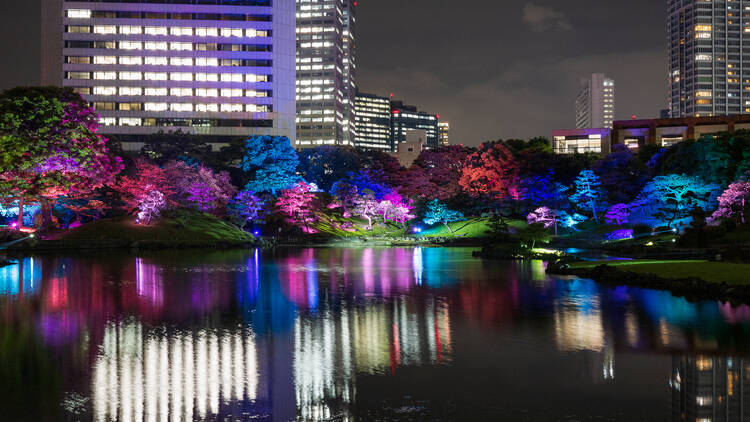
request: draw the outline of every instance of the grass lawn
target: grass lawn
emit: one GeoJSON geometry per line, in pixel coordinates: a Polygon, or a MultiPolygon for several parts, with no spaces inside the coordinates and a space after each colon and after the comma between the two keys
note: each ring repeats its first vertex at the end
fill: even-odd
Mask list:
{"type": "Polygon", "coordinates": [[[62,234],[59,239],[66,240],[101,240],[154,241],[189,242],[244,241],[253,240],[251,235],[209,214],[184,211],[176,211],[167,215],[154,224],[148,226],[135,224],[132,217],[99,220],[71,230],[62,234]]]}
{"type": "Polygon", "coordinates": [[[680,278],[697,277],[709,282],[726,282],[730,284],[750,284],[750,264],[718,262],[713,262],[698,260],[639,260],[621,261],[605,261],[581,262],[570,264],[571,268],[591,268],[605,264],[627,271],[639,273],[649,273],[666,278],[680,278]]]}
{"type": "MultiPolygon", "coordinates": [[[[486,218],[471,218],[465,221],[450,223],[453,234],[444,224],[439,224],[424,230],[420,235],[426,237],[453,237],[476,238],[487,237],[490,230],[489,224],[490,220],[486,218]]],[[[511,228],[518,229],[524,229],[527,225],[524,221],[518,220],[509,220],[507,225],[511,228]]]]}

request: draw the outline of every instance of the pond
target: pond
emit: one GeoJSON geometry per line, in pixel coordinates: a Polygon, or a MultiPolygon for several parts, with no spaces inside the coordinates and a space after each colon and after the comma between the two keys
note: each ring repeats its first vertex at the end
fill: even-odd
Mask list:
{"type": "Polygon", "coordinates": [[[156,420],[381,421],[447,420],[578,421],[737,420],[750,409],[750,309],[713,302],[691,303],[663,292],[624,287],[611,289],[588,280],[567,280],[548,277],[542,261],[489,261],[473,258],[466,248],[302,248],[277,250],[187,251],[146,254],[104,254],[23,257],[17,264],[0,268],[0,400],[6,420],[156,420]]]}

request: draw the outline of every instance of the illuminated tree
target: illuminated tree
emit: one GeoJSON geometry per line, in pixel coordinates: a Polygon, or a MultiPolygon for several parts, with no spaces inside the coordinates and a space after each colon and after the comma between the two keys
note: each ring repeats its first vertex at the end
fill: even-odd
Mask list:
{"type": "Polygon", "coordinates": [[[461,172],[468,156],[474,151],[470,148],[457,145],[452,145],[431,149],[423,150],[411,168],[405,172],[400,183],[402,187],[401,192],[412,197],[435,198],[444,201],[454,197],[462,191],[459,183],[461,172]]]}
{"type": "Polygon", "coordinates": [[[443,224],[453,234],[453,230],[448,223],[465,220],[463,213],[453,210],[448,209],[446,205],[437,199],[434,199],[428,203],[423,220],[426,224],[433,225],[439,223],[443,224]]]}
{"type": "Polygon", "coordinates": [[[159,218],[161,211],[166,208],[167,204],[163,194],[157,190],[152,190],[144,195],[139,204],[139,206],[136,223],[141,223],[148,225],[155,219],[159,218]]]}
{"type": "Polygon", "coordinates": [[[416,217],[410,213],[413,209],[411,200],[406,200],[399,194],[394,192],[385,196],[382,201],[377,202],[376,211],[382,218],[384,222],[392,221],[397,222],[404,226],[406,222],[416,217]]]}
{"type": "Polygon", "coordinates": [[[525,201],[532,206],[537,206],[541,204],[547,204],[550,206],[559,206],[568,200],[564,194],[569,188],[553,180],[552,175],[545,175],[543,176],[533,176],[521,179],[519,186],[520,199],[525,201]]]}
{"type": "Polygon", "coordinates": [[[309,225],[315,221],[314,210],[314,206],[315,194],[310,191],[309,185],[304,182],[298,182],[294,188],[283,190],[276,202],[276,206],[278,210],[285,214],[288,223],[296,225],[304,228],[306,232],[311,232],[309,225]]]}
{"type": "Polygon", "coordinates": [[[368,230],[372,230],[372,219],[377,215],[378,203],[373,192],[368,190],[353,198],[354,207],[352,208],[352,213],[368,221],[368,230]]]}
{"type": "Polygon", "coordinates": [[[258,193],[269,192],[274,195],[279,191],[293,187],[300,181],[300,177],[295,174],[299,163],[298,156],[287,137],[254,136],[246,141],[246,150],[240,168],[250,176],[250,180],[244,189],[258,193]]]}
{"type": "Polygon", "coordinates": [[[630,209],[629,205],[620,203],[621,204],[616,204],[609,208],[605,216],[606,224],[616,224],[620,226],[627,223],[630,215],[630,209]]]}
{"type": "Polygon", "coordinates": [[[0,97],[0,197],[13,198],[19,201],[19,221],[23,213],[23,207],[26,202],[40,202],[42,207],[42,228],[49,226],[52,221],[52,203],[61,196],[82,197],[112,182],[123,166],[119,158],[110,156],[106,139],[97,134],[99,116],[73,90],[50,87],[37,88],[18,88],[4,92],[0,97]]]}
{"type": "Polygon", "coordinates": [[[558,231],[558,223],[560,219],[560,215],[557,211],[550,209],[547,206],[538,208],[527,216],[527,222],[530,224],[541,223],[546,228],[554,227],[555,235],[557,235],[558,231]]]}
{"type": "Polygon", "coordinates": [[[489,197],[495,199],[502,199],[508,196],[515,187],[519,167],[515,158],[509,149],[500,142],[488,142],[481,145],[478,150],[470,155],[466,160],[466,164],[461,173],[459,184],[465,192],[475,197],[489,197]]]}
{"type": "Polygon", "coordinates": [[[698,177],[675,174],[664,176],[657,176],[645,186],[638,199],[642,203],[654,211],[653,216],[662,220],[669,226],[675,221],[688,217],[693,209],[698,208],[705,210],[709,208],[711,194],[721,188],[717,185],[706,183],[698,177]]]}
{"type": "Polygon", "coordinates": [[[739,218],[742,224],[746,224],[746,216],[748,212],[748,206],[750,203],[750,181],[740,181],[732,184],[718,197],[719,207],[713,214],[710,220],[713,222],[718,221],[723,218],[739,218]]]}
{"type": "Polygon", "coordinates": [[[249,222],[256,220],[261,216],[264,209],[264,201],[252,192],[248,191],[241,191],[232,199],[228,205],[228,214],[241,222],[240,226],[244,227],[249,222]]]}
{"type": "Polygon", "coordinates": [[[597,209],[599,202],[603,200],[603,193],[600,187],[599,177],[592,170],[582,170],[579,174],[575,181],[576,192],[570,196],[569,200],[574,203],[582,207],[590,207],[597,225],[598,223],[597,209]]]}
{"type": "Polygon", "coordinates": [[[179,200],[186,205],[197,209],[203,212],[215,212],[225,207],[236,193],[236,189],[231,183],[228,173],[224,172],[216,173],[211,169],[203,165],[191,165],[181,161],[171,161],[165,167],[165,172],[175,183],[179,200]]]}
{"type": "Polygon", "coordinates": [[[135,163],[135,170],[132,176],[128,175],[122,176],[113,187],[119,193],[127,211],[132,214],[137,214],[143,210],[145,202],[153,201],[157,195],[152,195],[152,192],[158,191],[164,201],[164,205],[159,209],[162,210],[168,208],[170,204],[174,205],[177,188],[174,183],[174,179],[160,167],[143,159],[138,159],[135,163]]]}
{"type": "Polygon", "coordinates": [[[358,188],[350,184],[347,181],[344,180],[334,183],[330,193],[334,196],[335,200],[330,203],[328,207],[330,209],[342,208],[343,215],[344,219],[352,216],[350,211],[355,205],[355,200],[358,195],[358,188]]]}

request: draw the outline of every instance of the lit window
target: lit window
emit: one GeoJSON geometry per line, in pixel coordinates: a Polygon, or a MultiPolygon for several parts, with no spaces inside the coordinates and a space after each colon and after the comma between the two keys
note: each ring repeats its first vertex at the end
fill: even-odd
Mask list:
{"type": "Polygon", "coordinates": [[[218,66],[218,59],[214,58],[196,58],[196,66],[218,66]]]}
{"type": "Polygon", "coordinates": [[[144,29],[145,34],[150,35],[168,35],[167,28],[165,27],[145,27],[145,31],[144,29]]]}
{"type": "Polygon", "coordinates": [[[196,35],[205,37],[208,36],[214,36],[212,37],[218,36],[218,29],[216,28],[196,28],[196,35]]]}
{"type": "Polygon", "coordinates": [[[118,77],[117,76],[116,72],[95,72],[94,75],[94,79],[99,80],[114,80],[118,77]]]}
{"type": "Polygon", "coordinates": [[[193,74],[191,73],[171,73],[170,76],[170,80],[177,81],[192,81],[193,79],[193,74]]]}
{"type": "Polygon", "coordinates": [[[95,86],[93,90],[94,95],[100,95],[109,96],[116,95],[117,89],[116,91],[116,87],[95,86]]]}
{"type": "Polygon", "coordinates": [[[192,89],[190,88],[171,88],[170,91],[170,95],[173,96],[192,96],[193,94],[192,89]]]}
{"type": "Polygon", "coordinates": [[[219,108],[217,104],[196,104],[196,111],[201,112],[218,112],[219,108]]]}
{"type": "Polygon", "coordinates": [[[141,42],[125,41],[121,41],[119,47],[120,45],[120,49],[127,50],[139,50],[143,48],[143,44],[141,42]]]}
{"type": "Polygon", "coordinates": [[[106,126],[112,126],[116,125],[116,118],[112,117],[101,117],[99,121],[101,125],[106,126]]]}
{"type": "Polygon", "coordinates": [[[224,82],[242,82],[243,80],[243,75],[241,74],[221,74],[221,81],[224,82]]]}
{"type": "Polygon", "coordinates": [[[91,18],[91,10],[79,9],[69,9],[67,12],[67,17],[70,18],[91,18]]]}
{"type": "Polygon", "coordinates": [[[177,51],[186,51],[193,50],[193,44],[191,43],[186,43],[172,42],[174,43],[170,43],[170,50],[177,51]]]}
{"type": "Polygon", "coordinates": [[[170,30],[170,34],[174,36],[192,36],[193,34],[193,29],[188,27],[172,27],[170,30]]]}
{"type": "Polygon", "coordinates": [[[243,90],[241,89],[221,89],[221,96],[224,97],[241,97],[243,94],[243,90]]]}
{"type": "Polygon", "coordinates": [[[193,110],[193,104],[187,103],[172,103],[174,104],[170,104],[170,110],[176,112],[192,112],[193,110]]]}
{"type": "Polygon", "coordinates": [[[165,88],[145,88],[145,95],[148,96],[166,96],[167,94],[167,89],[165,88]]]}
{"type": "Polygon", "coordinates": [[[142,65],[142,57],[134,56],[121,56],[119,60],[121,65],[142,65]]]}
{"type": "Polygon", "coordinates": [[[218,90],[216,89],[211,89],[200,88],[196,89],[196,96],[203,97],[218,97],[218,90]]]}
{"type": "Polygon", "coordinates": [[[145,64],[148,65],[167,65],[168,63],[167,58],[165,57],[146,57],[145,60],[145,64]]]}
{"type": "Polygon", "coordinates": [[[115,34],[117,29],[117,27],[113,25],[108,25],[104,26],[94,26],[94,33],[97,34],[115,34]]]}
{"type": "Polygon", "coordinates": [[[119,90],[119,95],[122,96],[140,96],[142,93],[142,89],[139,87],[120,87],[119,90]]]}
{"type": "Polygon", "coordinates": [[[256,104],[247,104],[246,107],[246,112],[251,112],[253,113],[258,111],[258,108],[256,104]]]}
{"type": "Polygon", "coordinates": [[[107,65],[116,64],[117,60],[115,56],[95,56],[94,59],[94,64],[107,65]]]}
{"type": "Polygon", "coordinates": [[[166,51],[168,46],[166,42],[146,42],[145,45],[145,49],[147,50],[160,51],[166,51]]]}
{"type": "Polygon", "coordinates": [[[121,26],[120,29],[120,34],[129,35],[134,35],[141,34],[143,29],[139,26],[121,26]]]}
{"type": "Polygon", "coordinates": [[[168,107],[167,103],[146,103],[145,102],[144,107],[146,111],[153,111],[157,112],[166,111],[168,107]]]}
{"type": "Polygon", "coordinates": [[[140,126],[142,123],[142,119],[138,118],[121,118],[120,117],[119,122],[121,126],[140,126]]]}
{"type": "Polygon", "coordinates": [[[243,105],[241,104],[221,104],[221,111],[224,112],[242,112],[243,110],[243,105]]]}
{"type": "Polygon", "coordinates": [[[191,66],[193,65],[192,58],[191,58],[174,57],[170,59],[170,65],[175,66],[191,66]]]}
{"type": "Polygon", "coordinates": [[[218,80],[218,74],[212,73],[198,73],[194,76],[196,77],[196,81],[205,82],[217,82],[218,80]]]}
{"type": "Polygon", "coordinates": [[[142,76],[141,72],[120,72],[120,76],[119,74],[121,80],[141,80],[142,76]]]}
{"type": "Polygon", "coordinates": [[[156,81],[166,81],[167,79],[167,73],[161,72],[147,72],[143,75],[145,80],[156,81]]]}

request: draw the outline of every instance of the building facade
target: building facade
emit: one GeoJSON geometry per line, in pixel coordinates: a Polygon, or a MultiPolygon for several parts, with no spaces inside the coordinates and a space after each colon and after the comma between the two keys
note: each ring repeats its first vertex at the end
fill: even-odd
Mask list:
{"type": "Polygon", "coordinates": [[[557,154],[596,153],[608,153],[610,149],[610,136],[611,130],[603,128],[601,129],[585,129],[563,130],[553,131],[552,135],[553,151],[557,154]]]}
{"type": "Polygon", "coordinates": [[[294,5],[268,0],[150,0],[80,1],[44,0],[43,5],[43,45],[42,84],[71,87],[91,103],[101,116],[102,134],[116,135],[124,142],[143,140],[144,136],[161,131],[180,130],[210,137],[213,142],[254,135],[286,136],[295,139],[295,95],[294,91],[295,29],[294,5]]]}
{"type": "Polygon", "coordinates": [[[750,49],[747,44],[750,40],[750,17],[743,2],[742,6],[735,0],[668,0],[668,18],[669,88],[669,106],[672,118],[729,115],[750,113],[750,54],[750,49]]]}
{"type": "Polygon", "coordinates": [[[391,101],[391,141],[396,151],[398,148],[398,144],[406,141],[406,134],[411,130],[424,130],[426,134],[426,148],[433,148],[439,146],[439,130],[438,126],[439,116],[437,115],[418,111],[417,107],[405,105],[400,101],[391,101]]]}
{"type": "Polygon", "coordinates": [[[365,93],[357,93],[355,101],[356,127],[357,129],[354,143],[357,148],[368,150],[379,150],[391,152],[395,149],[391,141],[391,110],[389,98],[365,93]]]}
{"type": "Polygon", "coordinates": [[[611,128],[614,119],[615,107],[615,85],[614,80],[601,73],[595,73],[590,77],[581,80],[580,87],[576,100],[576,128],[581,129],[604,128],[611,128]]]}
{"type": "Polygon", "coordinates": [[[693,117],[661,119],[615,121],[611,136],[612,144],[623,144],[629,147],[634,148],[645,145],[655,145],[667,147],[686,140],[693,140],[698,139],[702,136],[725,132],[733,133],[737,130],[750,130],[750,115],[735,115],[731,116],[693,117]]]}
{"type": "Polygon", "coordinates": [[[450,132],[450,123],[446,121],[438,123],[439,137],[439,146],[449,146],[450,144],[449,136],[450,132]]]}
{"type": "Polygon", "coordinates": [[[296,0],[297,38],[297,55],[296,59],[297,79],[297,138],[295,146],[299,148],[312,147],[319,145],[353,145],[356,133],[355,129],[356,55],[355,31],[356,25],[356,0],[296,0]]]}

